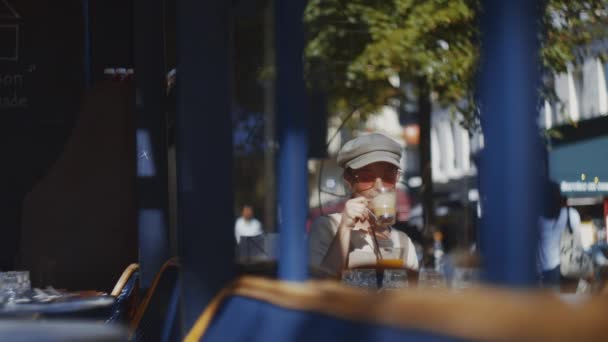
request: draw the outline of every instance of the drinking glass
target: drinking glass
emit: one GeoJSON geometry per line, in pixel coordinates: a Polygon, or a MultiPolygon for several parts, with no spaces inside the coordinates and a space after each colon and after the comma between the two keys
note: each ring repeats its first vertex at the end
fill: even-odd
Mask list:
{"type": "Polygon", "coordinates": [[[397,289],[404,288],[408,287],[408,280],[407,271],[404,269],[385,269],[384,272],[382,286],[383,289],[397,289]]]}
{"type": "Polygon", "coordinates": [[[379,251],[382,258],[377,261],[377,267],[381,268],[390,269],[401,269],[404,267],[403,254],[404,250],[403,248],[387,247],[380,247],[379,251]]]}
{"type": "Polygon", "coordinates": [[[479,280],[479,269],[471,267],[455,267],[453,272],[453,276],[451,280],[451,288],[456,289],[465,289],[474,286],[479,280]]]}
{"type": "Polygon", "coordinates": [[[344,270],[342,273],[342,282],[350,286],[361,288],[377,290],[377,283],[376,270],[372,269],[352,269],[350,270],[344,270]]]}
{"type": "Polygon", "coordinates": [[[30,276],[29,271],[10,271],[6,272],[0,272],[0,292],[2,296],[4,301],[8,303],[14,303],[16,299],[17,299],[31,289],[30,276]]]}
{"type": "Polygon", "coordinates": [[[386,226],[393,225],[396,221],[396,195],[395,188],[381,187],[378,191],[377,195],[372,198],[369,205],[370,206],[370,210],[378,226],[386,226]]]}
{"type": "Polygon", "coordinates": [[[420,268],[418,276],[418,286],[420,287],[437,288],[441,288],[446,287],[447,284],[445,276],[440,272],[434,269],[430,268],[420,268]]]}

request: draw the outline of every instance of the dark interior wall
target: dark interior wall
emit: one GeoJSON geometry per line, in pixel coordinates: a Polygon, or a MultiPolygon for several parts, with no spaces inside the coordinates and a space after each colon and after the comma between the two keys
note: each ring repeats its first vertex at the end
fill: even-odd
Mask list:
{"type": "MultiPolygon", "coordinates": [[[[118,86],[123,90],[97,89],[85,99],[84,68],[84,21],[82,0],[8,0],[11,10],[0,9],[0,24],[18,26],[19,59],[0,61],[0,98],[18,97],[18,106],[0,100],[0,154],[3,158],[0,174],[0,225],[3,237],[0,241],[0,269],[26,268],[32,270],[33,285],[49,285],[72,288],[106,288],[117,279],[117,270],[136,260],[137,247],[135,233],[132,180],[134,173],[134,128],[130,122],[134,103],[131,85],[118,86]],[[80,269],[98,269],[98,275],[89,276],[80,269]],[[99,109],[92,110],[91,104],[96,102],[99,109]],[[88,116],[80,117],[81,112],[89,111],[88,116]],[[104,107],[106,103],[120,106],[104,107]],[[22,263],[16,264],[17,254],[22,263]],[[13,11],[19,15],[10,17],[13,11]]],[[[89,0],[90,33],[93,82],[102,80],[104,67],[132,67],[132,1],[104,0],[89,0]]],[[[12,44],[3,39],[0,43],[0,51],[5,51],[4,44],[12,44]]]]}
{"type": "Polygon", "coordinates": [[[30,270],[34,286],[53,286],[72,289],[93,289],[109,291],[125,267],[137,260],[137,232],[135,218],[135,158],[133,88],[130,84],[106,82],[96,85],[85,98],[80,117],[63,153],[51,169],[26,196],[23,207],[21,254],[20,267],[30,270]]]}
{"type": "MultiPolygon", "coordinates": [[[[18,33],[13,37],[18,43],[18,57],[14,60],[0,60],[0,74],[3,80],[14,80],[14,82],[3,82],[0,88],[0,97],[17,99],[17,103],[2,101],[0,107],[2,123],[0,127],[0,153],[2,160],[0,171],[0,223],[3,235],[0,244],[0,269],[10,269],[14,267],[15,256],[17,252],[22,201],[24,196],[47,171],[60,154],[75,122],[82,92],[82,21],[80,0],[53,1],[49,0],[8,0],[9,9],[3,8],[0,24],[17,26],[18,33]]],[[[0,44],[14,44],[10,39],[5,39],[0,44]]]]}
{"type": "Polygon", "coordinates": [[[129,67],[133,67],[134,62],[133,58],[133,2],[129,0],[90,0],[90,6],[89,10],[90,22],[91,56],[93,81],[104,79],[103,68],[129,67]]]}

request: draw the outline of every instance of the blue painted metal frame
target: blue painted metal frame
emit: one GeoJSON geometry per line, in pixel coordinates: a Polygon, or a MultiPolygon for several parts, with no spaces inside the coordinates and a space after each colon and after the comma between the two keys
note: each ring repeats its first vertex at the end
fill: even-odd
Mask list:
{"type": "Polygon", "coordinates": [[[303,77],[303,62],[304,30],[302,16],[307,1],[301,0],[276,0],[275,5],[275,43],[277,65],[276,92],[276,110],[279,124],[278,183],[279,194],[278,219],[280,234],[280,253],[278,273],[280,278],[285,280],[300,281],[307,279],[307,268],[308,263],[305,225],[308,207],[307,167],[308,145],[308,128],[306,122],[306,88],[303,77]]]}
{"type": "Polygon", "coordinates": [[[537,245],[537,222],[539,215],[539,207],[542,163],[539,130],[537,126],[537,91],[539,82],[538,24],[542,6],[540,1],[524,0],[498,1],[487,0],[482,2],[484,9],[482,20],[482,68],[478,86],[481,106],[481,120],[485,145],[481,158],[480,172],[483,216],[480,234],[480,246],[484,263],[483,277],[489,282],[513,286],[530,286],[536,282],[535,260],[537,245]]]}
{"type": "Polygon", "coordinates": [[[177,1],[177,95],[176,140],[178,180],[178,249],[181,266],[181,332],[188,331],[209,301],[231,280],[235,273],[234,259],[235,253],[232,170],[232,122],[230,109],[231,99],[231,31],[230,18],[231,2],[222,0],[207,0],[203,1],[177,1]]]}
{"type": "Polygon", "coordinates": [[[140,287],[144,289],[149,287],[160,268],[170,258],[170,237],[168,217],[168,177],[165,100],[165,94],[163,30],[163,0],[134,0],[134,54],[136,70],[136,87],[137,91],[136,108],[136,118],[137,132],[136,136],[137,180],[136,179],[139,241],[140,287]]]}
{"type": "Polygon", "coordinates": [[[181,288],[179,278],[170,296],[169,305],[167,312],[166,319],[163,325],[161,336],[161,342],[169,342],[173,340],[179,333],[176,328],[176,322],[178,318],[179,291],[180,287],[181,288]]]}

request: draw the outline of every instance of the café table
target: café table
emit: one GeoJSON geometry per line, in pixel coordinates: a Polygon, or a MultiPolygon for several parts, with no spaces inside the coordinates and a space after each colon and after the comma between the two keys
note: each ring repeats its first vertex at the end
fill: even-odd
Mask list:
{"type": "Polygon", "coordinates": [[[84,318],[101,320],[107,318],[116,300],[115,297],[101,293],[68,293],[48,301],[30,300],[27,302],[18,301],[14,303],[9,303],[0,307],[0,318],[27,318],[31,319],[46,318],[84,318]]]}

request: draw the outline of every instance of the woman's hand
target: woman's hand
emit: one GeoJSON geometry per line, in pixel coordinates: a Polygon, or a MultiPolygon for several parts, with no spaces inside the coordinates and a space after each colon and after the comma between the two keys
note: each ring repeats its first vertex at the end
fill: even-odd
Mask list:
{"type": "Polygon", "coordinates": [[[347,267],[347,263],[350,243],[350,235],[357,222],[363,221],[367,220],[368,215],[368,211],[367,207],[368,201],[365,197],[356,197],[347,201],[341,215],[341,218],[336,235],[335,235],[321,264],[321,266],[338,274],[343,269],[347,267]]]}
{"type": "Polygon", "coordinates": [[[364,221],[368,219],[368,215],[369,213],[367,208],[368,200],[364,197],[357,197],[347,201],[343,210],[341,220],[340,226],[350,229],[354,228],[357,222],[364,221]]]}

